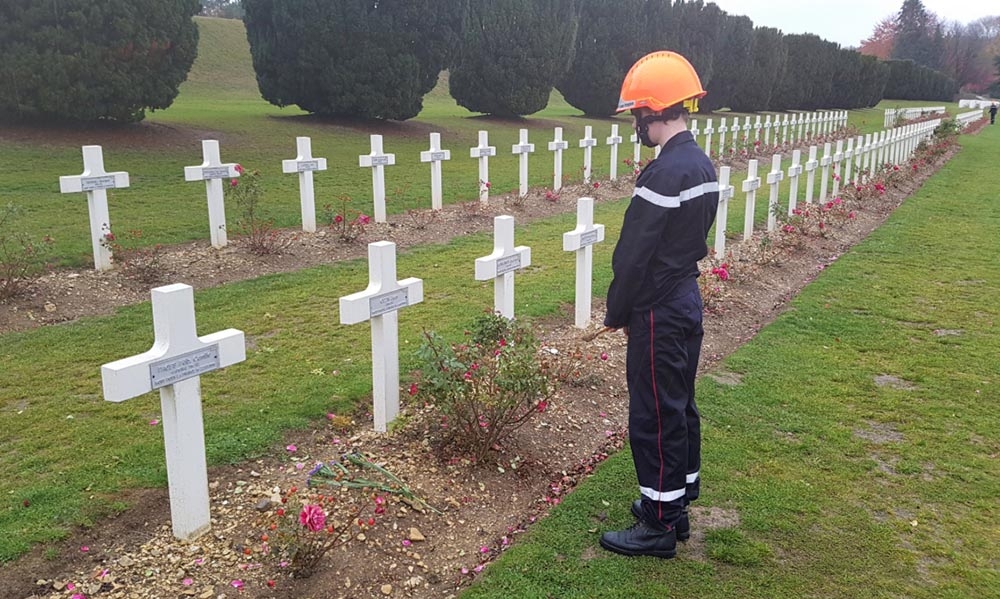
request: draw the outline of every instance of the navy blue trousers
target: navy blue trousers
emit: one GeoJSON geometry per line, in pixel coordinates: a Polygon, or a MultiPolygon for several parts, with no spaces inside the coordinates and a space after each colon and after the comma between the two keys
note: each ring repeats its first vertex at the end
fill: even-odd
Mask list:
{"type": "Polygon", "coordinates": [[[679,516],[682,509],[699,496],[700,445],[700,419],[695,400],[695,380],[704,332],[702,323],[703,305],[696,279],[690,279],[670,297],[649,309],[632,312],[627,347],[627,379],[630,397],[629,420],[629,437],[646,520],[671,525],[679,516]]]}

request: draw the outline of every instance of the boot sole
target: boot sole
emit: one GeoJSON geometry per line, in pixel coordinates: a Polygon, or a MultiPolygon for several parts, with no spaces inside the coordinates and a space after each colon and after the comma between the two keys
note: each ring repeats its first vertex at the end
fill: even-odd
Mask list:
{"type": "MultiPolygon", "coordinates": [[[[676,536],[677,541],[682,542],[686,542],[690,537],[690,530],[686,531],[682,533],[675,528],[676,536]]],[[[641,520],[642,514],[635,509],[635,505],[633,503],[631,510],[632,515],[636,518],[641,520]]]]}
{"type": "Polygon", "coordinates": [[[618,554],[633,557],[650,556],[665,559],[670,559],[676,557],[676,551],[635,551],[608,544],[607,544],[602,537],[599,542],[602,547],[607,550],[618,554]]]}

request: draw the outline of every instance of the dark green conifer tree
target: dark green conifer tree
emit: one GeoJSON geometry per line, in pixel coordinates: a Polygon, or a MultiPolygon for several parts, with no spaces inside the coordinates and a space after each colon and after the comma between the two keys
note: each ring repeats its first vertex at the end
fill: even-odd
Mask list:
{"type": "Polygon", "coordinates": [[[307,111],[325,115],[404,120],[417,115],[421,110],[423,96],[432,89],[457,45],[459,28],[469,0],[243,0],[244,18],[259,88],[264,99],[278,106],[297,105],[307,111]]]}
{"type": "Polygon", "coordinates": [[[934,68],[938,61],[934,54],[934,32],[930,17],[921,0],[905,0],[896,18],[896,33],[891,58],[901,60],[912,60],[917,64],[934,68]]]}
{"type": "Polygon", "coordinates": [[[823,104],[828,101],[832,90],[836,54],[839,50],[839,45],[822,39],[812,34],[784,36],[787,52],[786,66],[783,75],[771,98],[771,110],[812,110],[827,107],[823,104]]]}
{"type": "Polygon", "coordinates": [[[707,89],[712,83],[714,72],[715,50],[723,30],[723,11],[714,3],[705,4],[703,0],[676,0],[670,14],[670,24],[673,30],[672,37],[675,41],[675,47],[663,48],[681,53],[693,66],[698,74],[703,87],[707,89]]]}
{"type": "Polygon", "coordinates": [[[527,115],[541,110],[547,105],[551,91],[572,63],[579,18],[577,0],[505,0],[493,2],[472,2],[464,27],[460,54],[449,75],[450,93],[460,105],[473,112],[504,116],[527,115]]]}
{"type": "Polygon", "coordinates": [[[617,106],[621,84],[631,65],[649,50],[642,32],[645,28],[648,0],[619,0],[615,2],[604,0],[580,0],[580,26],[577,34],[573,61],[556,86],[569,104],[591,116],[607,116],[615,113],[617,106]]]}
{"type": "Polygon", "coordinates": [[[4,0],[0,5],[0,117],[8,119],[59,119],[79,121],[110,119],[128,122],[142,120],[146,110],[162,109],[171,105],[197,54],[198,30],[192,18],[201,8],[199,0],[4,0]]]}
{"type": "Polygon", "coordinates": [[[754,31],[754,41],[751,57],[751,66],[747,69],[738,92],[730,103],[731,109],[742,112],[755,112],[772,109],[771,101],[775,86],[783,77],[787,55],[783,34],[778,29],[766,27],[756,27],[754,31]]]}
{"type": "Polygon", "coordinates": [[[721,25],[722,33],[716,40],[716,44],[712,82],[706,86],[707,95],[700,102],[701,111],[712,111],[724,107],[732,107],[734,102],[741,102],[739,97],[752,81],[753,70],[755,33],[752,20],[745,16],[730,15],[723,13],[721,25]]]}

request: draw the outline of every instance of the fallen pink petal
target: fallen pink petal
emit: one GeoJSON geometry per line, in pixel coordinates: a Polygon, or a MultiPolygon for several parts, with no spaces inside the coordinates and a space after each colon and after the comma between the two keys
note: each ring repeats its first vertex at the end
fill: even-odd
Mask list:
{"type": "Polygon", "coordinates": [[[293,453],[297,451],[297,446],[293,444],[289,444],[291,445],[286,446],[286,450],[289,452],[293,453]]]}

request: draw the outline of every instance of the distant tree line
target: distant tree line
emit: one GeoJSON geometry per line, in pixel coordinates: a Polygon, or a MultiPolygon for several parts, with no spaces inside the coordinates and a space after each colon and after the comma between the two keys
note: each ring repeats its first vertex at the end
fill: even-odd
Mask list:
{"type": "Polygon", "coordinates": [[[881,61],[811,35],[784,35],[777,29],[756,26],[745,16],[731,15],[702,0],[498,0],[490,3],[465,0],[109,0],[6,0],[0,8],[0,117],[50,115],[81,120],[139,120],[147,109],[168,107],[191,65],[197,48],[197,29],[190,16],[199,13],[224,16],[227,11],[242,10],[259,88],[264,99],[278,106],[295,105],[316,114],[398,120],[415,117],[442,70],[449,71],[449,91],[458,104],[473,112],[506,116],[533,114],[545,107],[553,89],[588,116],[613,115],[622,79],[635,60],[648,52],[664,49],[680,52],[694,64],[708,93],[702,110],[725,108],[741,111],[861,107],[874,105],[885,96],[947,101],[957,91],[954,81],[916,62],[881,61]]]}
{"type": "MultiPolygon", "coordinates": [[[[964,92],[981,93],[993,86],[992,93],[1000,93],[1000,81],[995,73],[995,62],[1000,52],[1000,16],[987,16],[967,24],[945,20],[926,9],[920,0],[905,0],[897,13],[882,20],[875,26],[871,36],[862,42],[859,52],[887,60],[909,60],[921,66],[938,71],[954,81],[964,92]]],[[[893,93],[894,85],[886,93],[893,93]]]]}

